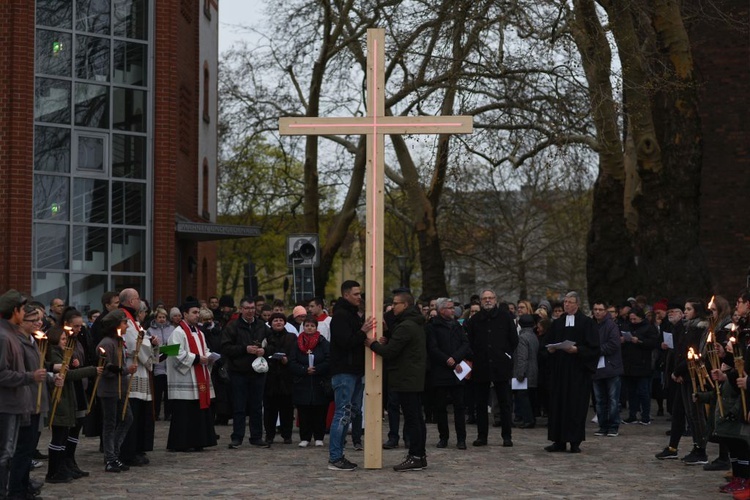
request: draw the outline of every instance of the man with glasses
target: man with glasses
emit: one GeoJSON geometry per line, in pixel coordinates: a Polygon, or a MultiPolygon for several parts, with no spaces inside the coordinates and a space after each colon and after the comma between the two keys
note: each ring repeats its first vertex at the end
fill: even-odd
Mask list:
{"type": "Polygon", "coordinates": [[[17,291],[12,289],[0,296],[0,498],[7,498],[10,464],[16,449],[17,440],[23,416],[35,413],[35,395],[32,388],[46,379],[47,374],[45,369],[36,369],[26,364],[20,339],[20,326],[24,318],[24,306],[28,300],[17,291]]]}
{"type": "Polygon", "coordinates": [[[486,410],[489,399],[490,384],[493,383],[500,410],[500,420],[502,431],[503,447],[513,447],[512,437],[511,404],[512,395],[510,382],[513,368],[513,354],[519,342],[515,322],[506,307],[499,308],[496,294],[493,290],[487,289],[480,294],[481,311],[469,319],[465,325],[473,356],[473,367],[472,376],[477,413],[476,418],[478,438],[471,444],[475,446],[486,446],[488,439],[488,414],[486,410]]]}
{"type": "Polygon", "coordinates": [[[246,297],[240,301],[240,317],[226,326],[222,332],[221,353],[226,359],[227,367],[230,377],[232,392],[233,414],[233,428],[229,449],[237,449],[244,439],[246,418],[249,409],[250,445],[265,448],[271,447],[263,438],[263,403],[266,373],[255,372],[253,362],[258,358],[264,356],[267,339],[271,329],[259,318],[255,316],[256,306],[252,298],[246,297]]]}
{"type": "Polygon", "coordinates": [[[623,372],[623,366],[621,352],[620,332],[607,310],[606,304],[601,299],[593,302],[593,316],[597,323],[600,345],[600,355],[596,372],[593,377],[593,386],[596,403],[596,411],[599,429],[594,435],[601,436],[617,437],[619,433],[620,416],[619,412],[620,402],[621,376],[623,372]]]}

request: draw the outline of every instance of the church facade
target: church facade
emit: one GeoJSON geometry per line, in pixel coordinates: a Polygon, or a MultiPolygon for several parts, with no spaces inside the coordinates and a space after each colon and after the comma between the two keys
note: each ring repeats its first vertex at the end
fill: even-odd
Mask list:
{"type": "Polygon", "coordinates": [[[189,294],[205,297],[216,292],[215,240],[228,236],[216,222],[218,21],[217,0],[10,0],[0,5],[0,34],[5,50],[0,53],[0,204],[0,289],[17,288],[47,303],[55,296],[80,309],[99,308],[102,292],[135,286],[144,298],[173,305],[189,294]]]}

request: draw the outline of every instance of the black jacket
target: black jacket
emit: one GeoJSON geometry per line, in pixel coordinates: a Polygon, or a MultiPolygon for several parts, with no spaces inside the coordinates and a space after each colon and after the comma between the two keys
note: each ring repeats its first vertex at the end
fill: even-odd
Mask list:
{"type": "Polygon", "coordinates": [[[293,386],[292,374],[289,369],[289,365],[294,352],[299,350],[297,346],[297,337],[285,329],[280,332],[271,330],[268,337],[265,353],[269,365],[264,394],[271,396],[288,396],[292,394],[292,384],[293,386]],[[287,357],[287,364],[283,365],[281,360],[271,358],[276,353],[284,353],[287,357]]]}
{"type": "Polygon", "coordinates": [[[292,400],[295,405],[328,405],[330,398],[325,394],[322,384],[330,379],[330,343],[321,335],[319,342],[313,350],[315,371],[315,375],[309,375],[307,371],[309,364],[309,357],[306,352],[302,352],[296,344],[290,354],[288,367],[293,379],[293,391],[292,400]]]}
{"type": "Polygon", "coordinates": [[[492,381],[508,381],[512,378],[513,364],[512,356],[519,342],[516,326],[510,313],[497,307],[489,310],[481,310],[466,322],[466,328],[473,358],[472,381],[484,383],[492,381]]]}
{"type": "Polygon", "coordinates": [[[344,373],[362,376],[364,372],[364,355],[365,351],[364,342],[366,335],[361,329],[365,320],[358,315],[358,307],[353,305],[344,298],[339,298],[336,303],[330,326],[330,375],[344,373]]]}
{"type": "Polygon", "coordinates": [[[252,369],[252,364],[256,356],[247,352],[247,348],[250,344],[262,348],[263,342],[267,338],[270,329],[259,319],[255,319],[250,324],[241,317],[236,320],[229,323],[222,331],[221,353],[225,360],[228,371],[233,372],[251,375],[259,375],[252,369]]]}
{"type": "Polygon", "coordinates": [[[450,357],[458,364],[472,352],[471,351],[468,338],[462,326],[455,320],[448,321],[440,317],[436,317],[426,325],[427,345],[430,368],[429,372],[433,385],[437,387],[459,385],[459,381],[455,375],[454,369],[445,364],[450,357]]]}
{"type": "Polygon", "coordinates": [[[389,362],[385,365],[388,372],[388,389],[398,392],[424,392],[425,375],[427,358],[424,325],[424,317],[416,307],[410,307],[400,314],[396,316],[392,332],[387,344],[373,343],[370,348],[389,362]]]}
{"type": "Polygon", "coordinates": [[[622,358],[625,376],[638,377],[644,377],[651,376],[652,372],[652,354],[659,344],[659,335],[655,326],[644,319],[642,322],[636,325],[632,325],[631,330],[632,335],[638,338],[638,343],[625,341],[622,345],[622,358]]]}

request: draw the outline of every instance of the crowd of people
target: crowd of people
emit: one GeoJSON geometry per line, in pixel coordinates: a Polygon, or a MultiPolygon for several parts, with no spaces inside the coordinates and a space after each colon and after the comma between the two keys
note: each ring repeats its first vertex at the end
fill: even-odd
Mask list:
{"type": "Polygon", "coordinates": [[[750,342],[750,291],[741,292],[733,308],[726,298],[648,301],[641,295],[616,304],[594,299],[586,316],[576,292],[567,293],[561,302],[502,301],[488,288],[463,305],[447,297],[417,301],[408,289],[396,289],[384,307],[382,328],[364,315],[360,283],[344,281],[339,298],[327,305],[321,298],[310,298],[288,310],[282,300],[267,302],[264,296],[244,297],[236,309],[232,297],[188,298],[178,308],[157,304],[152,309],[134,288],[103,294],[101,310],[78,311],[57,298],[46,306],[11,289],[0,297],[0,498],[34,498],[43,486],[29,476],[34,459],[47,458],[46,482],[64,483],[90,475],[75,462],[79,436],[99,436],[105,472],[118,473],[149,464],[156,420],[170,421],[166,449],[177,452],[199,452],[218,443],[215,425],[232,425],[228,448],[242,448],[247,433],[249,446],[268,448],[276,442],[292,445],[296,414],[300,447],[323,447],[328,437],[328,469],[350,471],[358,467],[344,455],[349,436],[355,450],[363,449],[362,405],[366,349],[384,358],[388,436],[384,449],[398,448],[401,437],[408,451],[405,460],[393,467],[395,471],[420,470],[427,466],[426,423],[436,423],[439,435],[436,448],[446,448],[452,441],[447,409],[451,405],[456,448],[467,450],[467,425],[477,425],[472,447],[487,446],[490,422],[501,429],[502,447],[513,447],[513,430],[534,428],[539,417],[547,418],[548,452],[580,453],[591,404],[595,409],[598,437],[618,438],[621,425],[650,425],[653,399],[659,415],[671,414],[669,442],[655,459],[679,459],[678,445],[685,435],[692,439],[692,450],[681,458],[685,464],[730,471],[720,491],[750,498],[750,427],[745,394],[748,369],[743,355],[750,342]],[[51,429],[46,455],[38,450],[42,427],[51,429]],[[718,457],[709,463],[707,442],[718,443],[718,457]],[[376,329],[378,338],[367,334],[376,329]]]}

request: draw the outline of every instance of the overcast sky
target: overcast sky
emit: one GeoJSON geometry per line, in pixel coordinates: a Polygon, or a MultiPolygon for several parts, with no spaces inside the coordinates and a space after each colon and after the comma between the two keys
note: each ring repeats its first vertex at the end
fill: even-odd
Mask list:
{"type": "Polygon", "coordinates": [[[220,54],[224,52],[237,42],[243,40],[252,41],[252,36],[248,33],[244,31],[238,26],[258,24],[263,10],[269,0],[221,0],[219,3],[219,48],[220,54]]]}

